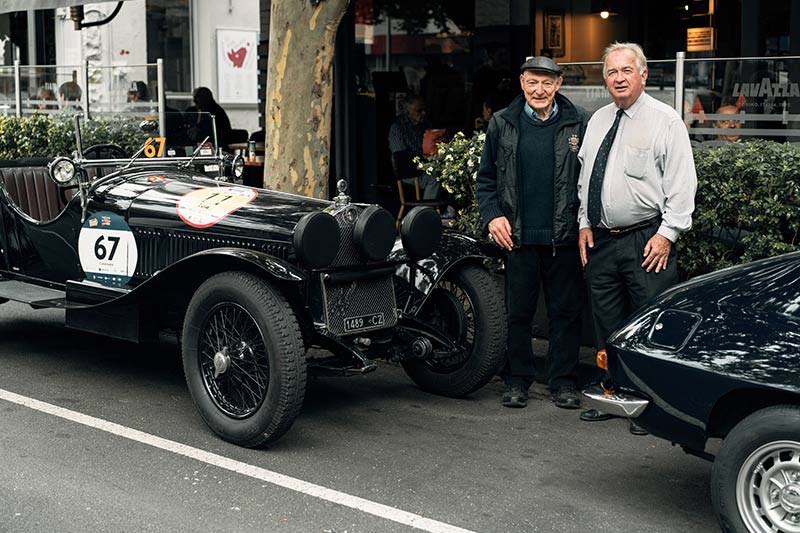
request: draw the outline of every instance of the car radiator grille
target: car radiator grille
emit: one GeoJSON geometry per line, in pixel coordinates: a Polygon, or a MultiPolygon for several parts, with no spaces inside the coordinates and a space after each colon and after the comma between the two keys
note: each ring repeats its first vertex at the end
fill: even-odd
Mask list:
{"type": "MultiPolygon", "coordinates": [[[[397,321],[397,312],[392,274],[383,276],[344,282],[336,282],[334,276],[326,280],[324,274],[322,283],[324,296],[326,319],[329,332],[338,336],[346,335],[394,326],[397,321]]],[[[330,267],[364,266],[368,264],[359,255],[353,241],[354,223],[345,220],[344,211],[340,211],[335,217],[340,227],[340,249],[330,267]]]]}
{"type": "Polygon", "coordinates": [[[157,229],[138,229],[134,230],[139,254],[136,275],[147,277],[186,257],[199,252],[215,248],[237,248],[261,251],[283,260],[287,260],[289,255],[289,249],[287,245],[254,240],[218,237],[191,232],[173,231],[157,229]]]}

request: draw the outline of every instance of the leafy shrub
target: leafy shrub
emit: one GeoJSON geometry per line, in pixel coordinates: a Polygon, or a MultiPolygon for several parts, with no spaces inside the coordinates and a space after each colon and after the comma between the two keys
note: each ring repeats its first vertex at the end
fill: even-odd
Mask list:
{"type": "MultiPolygon", "coordinates": [[[[9,160],[32,157],[53,157],[61,155],[69,155],[76,149],[73,119],[66,116],[35,114],[30,116],[16,117],[0,117],[0,159],[9,160]]],[[[95,144],[113,143],[118,145],[132,155],[142,144],[148,136],[139,129],[137,119],[125,118],[113,118],[111,119],[94,119],[81,124],[82,143],[85,148],[95,144]]]]}
{"type": "Polygon", "coordinates": [[[754,140],[743,143],[733,143],[695,153],[695,161],[698,177],[698,188],[692,229],[678,240],[680,267],[689,277],[737,264],[800,249],[798,238],[800,227],[800,147],[763,140],[754,140]]]}
{"type": "Polygon", "coordinates": [[[457,208],[456,228],[478,238],[485,238],[482,221],[479,213],[475,195],[476,177],[485,140],[485,132],[476,132],[469,138],[462,132],[457,132],[451,141],[438,144],[438,153],[425,159],[415,158],[418,168],[439,181],[444,189],[452,195],[457,208]]]}
{"type": "MultiPolygon", "coordinates": [[[[754,140],[743,143],[734,143],[695,152],[698,187],[692,229],[678,239],[679,265],[683,276],[691,277],[741,263],[800,249],[800,147],[763,140],[754,140]]],[[[475,181],[486,134],[478,133],[469,138],[459,131],[449,143],[440,143],[438,154],[424,159],[416,159],[419,168],[439,181],[446,190],[453,195],[459,207],[456,227],[481,239],[485,238],[475,196],[475,181]]]]}

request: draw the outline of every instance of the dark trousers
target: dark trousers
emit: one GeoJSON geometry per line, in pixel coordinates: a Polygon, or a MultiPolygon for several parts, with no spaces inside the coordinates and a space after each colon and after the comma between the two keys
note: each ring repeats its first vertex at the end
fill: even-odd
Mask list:
{"type": "Polygon", "coordinates": [[[605,349],[605,341],[618,328],[639,308],[651,300],[662,291],[677,283],[677,264],[674,244],[671,249],[666,270],[656,273],[654,269],[648,272],[640,266],[644,259],[643,252],[647,242],[657,231],[659,224],[655,223],[648,227],[619,236],[613,236],[606,230],[595,228],[593,232],[594,247],[587,249],[588,260],[586,272],[597,349],[605,349]]]}
{"type": "Polygon", "coordinates": [[[540,280],[543,286],[549,326],[549,346],[547,356],[546,376],[549,387],[554,390],[563,385],[575,385],[577,380],[578,359],[580,340],[581,312],[583,301],[581,265],[577,245],[555,247],[548,245],[532,245],[519,248],[507,254],[506,275],[506,290],[508,322],[508,337],[507,364],[501,376],[507,384],[519,384],[527,388],[532,384],[535,375],[531,336],[531,325],[537,304],[540,280]]]}

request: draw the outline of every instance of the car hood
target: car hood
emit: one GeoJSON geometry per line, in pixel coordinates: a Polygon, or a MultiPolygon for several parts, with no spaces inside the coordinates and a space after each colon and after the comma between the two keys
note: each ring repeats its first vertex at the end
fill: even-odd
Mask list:
{"type": "Polygon", "coordinates": [[[679,284],[664,292],[653,302],[652,307],[667,308],[683,308],[696,306],[700,302],[706,302],[714,305],[744,307],[749,309],[767,306],[776,311],[785,303],[785,308],[781,311],[791,313],[800,301],[800,252],[794,252],[731,267],[694,278],[686,282],[679,284]]]}
{"type": "Polygon", "coordinates": [[[664,292],[649,305],[638,312],[608,339],[614,351],[643,354],[702,368],[748,383],[758,383],[796,391],[800,390],[797,373],[800,363],[800,253],[796,252],[733,267],[696,278],[664,292]],[[658,332],[660,339],[666,334],[678,341],[670,344],[686,343],[677,350],[667,348],[649,339],[658,332]],[[673,316],[661,315],[668,310],[673,316]]]}
{"type": "Polygon", "coordinates": [[[237,236],[289,240],[298,221],[307,213],[322,210],[331,206],[332,202],[310,198],[298,195],[248,187],[216,181],[173,168],[157,169],[139,169],[120,175],[97,189],[95,199],[107,204],[122,206],[128,204],[128,223],[134,227],[156,227],[164,229],[195,230],[213,234],[233,234],[237,236]]]}

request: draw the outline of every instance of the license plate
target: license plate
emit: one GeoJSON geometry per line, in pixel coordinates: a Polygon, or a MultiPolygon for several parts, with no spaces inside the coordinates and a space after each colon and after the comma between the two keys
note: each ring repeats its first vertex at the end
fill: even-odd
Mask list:
{"type": "Polygon", "coordinates": [[[384,313],[375,313],[373,314],[344,318],[344,326],[345,332],[357,331],[372,328],[383,326],[385,323],[385,318],[384,313]]]}
{"type": "Polygon", "coordinates": [[[204,165],[204,171],[207,172],[218,172],[219,170],[219,165],[215,164],[208,164],[204,165]]]}

